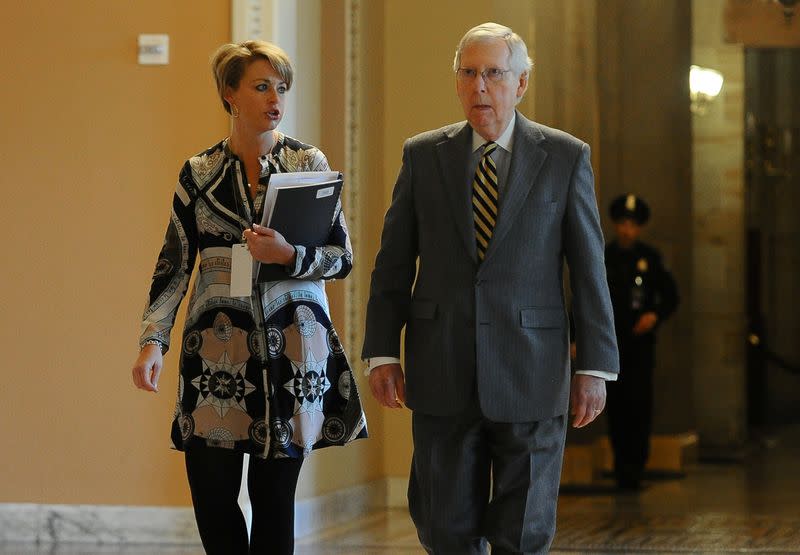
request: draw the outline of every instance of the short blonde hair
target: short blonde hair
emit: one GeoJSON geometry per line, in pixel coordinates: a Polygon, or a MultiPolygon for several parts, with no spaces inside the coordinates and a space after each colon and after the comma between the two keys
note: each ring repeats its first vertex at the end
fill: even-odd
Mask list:
{"type": "Polygon", "coordinates": [[[287,90],[291,88],[293,77],[293,69],[290,59],[284,50],[272,43],[259,40],[250,40],[237,44],[224,44],[212,55],[211,66],[215,79],[219,96],[226,111],[231,114],[231,108],[228,102],[224,97],[227,87],[237,91],[244,73],[249,64],[258,59],[264,59],[269,62],[286,84],[287,90]]]}

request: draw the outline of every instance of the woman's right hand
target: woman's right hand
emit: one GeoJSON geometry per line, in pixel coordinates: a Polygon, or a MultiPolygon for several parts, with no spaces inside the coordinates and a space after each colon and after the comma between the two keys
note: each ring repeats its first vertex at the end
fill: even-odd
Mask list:
{"type": "Polygon", "coordinates": [[[243,233],[243,237],[247,242],[249,252],[254,259],[260,262],[270,264],[280,264],[286,266],[295,266],[296,249],[286,241],[282,234],[272,229],[255,224],[253,224],[251,229],[246,229],[243,233]]]}
{"type": "Polygon", "coordinates": [[[158,392],[158,382],[163,365],[163,359],[160,347],[157,345],[148,344],[143,347],[133,367],[132,374],[134,384],[140,389],[147,391],[158,392]]]}

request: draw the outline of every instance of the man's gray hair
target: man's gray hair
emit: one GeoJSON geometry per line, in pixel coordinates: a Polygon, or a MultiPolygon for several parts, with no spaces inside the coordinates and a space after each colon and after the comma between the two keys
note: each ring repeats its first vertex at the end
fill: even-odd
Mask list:
{"type": "Polygon", "coordinates": [[[510,54],[509,61],[510,69],[516,74],[530,73],[533,63],[528,55],[527,46],[521,37],[506,26],[491,22],[486,22],[471,29],[463,36],[458,45],[455,54],[452,70],[457,71],[460,66],[461,54],[464,48],[470,44],[478,42],[484,42],[492,40],[503,40],[509,49],[510,54]]]}

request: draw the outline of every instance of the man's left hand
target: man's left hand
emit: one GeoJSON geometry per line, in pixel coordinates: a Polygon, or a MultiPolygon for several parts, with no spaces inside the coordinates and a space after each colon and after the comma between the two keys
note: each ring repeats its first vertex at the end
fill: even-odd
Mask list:
{"type": "Polygon", "coordinates": [[[575,374],[572,379],[571,390],[571,413],[574,417],[572,425],[576,428],[582,428],[596,419],[605,407],[606,397],[605,379],[594,376],[583,374],[575,374]]]}
{"type": "Polygon", "coordinates": [[[642,314],[636,323],[633,329],[634,335],[641,335],[647,333],[652,330],[655,326],[658,320],[657,314],[654,312],[647,312],[642,314]]]}

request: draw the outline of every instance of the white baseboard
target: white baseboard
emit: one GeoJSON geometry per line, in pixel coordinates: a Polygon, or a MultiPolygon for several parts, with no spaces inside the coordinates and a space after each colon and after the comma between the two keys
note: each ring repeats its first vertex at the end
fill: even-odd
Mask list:
{"type": "Polygon", "coordinates": [[[351,522],[356,519],[361,518],[372,512],[385,508],[387,501],[387,482],[385,478],[368,483],[341,490],[325,495],[296,501],[295,508],[295,537],[298,538],[318,532],[325,529],[351,522]]]}
{"type": "MultiPolygon", "coordinates": [[[[196,545],[200,543],[191,507],[142,507],[99,505],[54,505],[19,503],[0,503],[0,543],[81,543],[104,544],[163,544],[196,545]]],[[[295,536],[299,538],[328,528],[347,523],[380,509],[405,506],[405,495],[401,478],[386,478],[319,496],[298,500],[296,504],[295,536]]]]}
{"type": "Polygon", "coordinates": [[[183,544],[199,544],[199,539],[192,509],[188,507],[141,507],[96,505],[0,504],[0,542],[43,543],[84,543],[107,544],[148,543],[183,544]]]}

